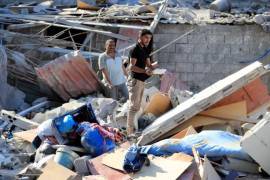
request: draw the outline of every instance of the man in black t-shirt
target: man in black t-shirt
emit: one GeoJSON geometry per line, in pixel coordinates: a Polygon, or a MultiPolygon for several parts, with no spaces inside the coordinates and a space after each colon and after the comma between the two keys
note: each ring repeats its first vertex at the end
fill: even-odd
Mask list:
{"type": "Polygon", "coordinates": [[[153,71],[154,67],[151,63],[152,58],[150,55],[152,51],[153,39],[152,41],[153,36],[151,32],[151,31],[144,29],[140,31],[138,41],[136,45],[130,52],[130,74],[128,80],[129,97],[130,103],[128,114],[127,123],[127,129],[128,135],[130,135],[134,133],[134,118],[137,112],[139,111],[144,90],[144,81],[149,78],[152,74],[152,69],[153,71]]]}

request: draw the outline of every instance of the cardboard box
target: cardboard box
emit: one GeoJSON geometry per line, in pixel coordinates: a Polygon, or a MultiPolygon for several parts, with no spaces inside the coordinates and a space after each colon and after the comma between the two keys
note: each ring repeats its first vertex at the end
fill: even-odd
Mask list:
{"type": "Polygon", "coordinates": [[[269,175],[270,173],[270,137],[270,114],[267,114],[264,119],[263,119],[247,132],[244,136],[241,141],[241,146],[243,147],[244,151],[248,153],[269,175]]]}

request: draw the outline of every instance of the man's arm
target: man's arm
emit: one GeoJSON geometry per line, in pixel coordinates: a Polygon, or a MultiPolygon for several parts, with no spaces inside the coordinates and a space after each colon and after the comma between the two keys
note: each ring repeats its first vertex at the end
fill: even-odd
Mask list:
{"type": "Polygon", "coordinates": [[[99,68],[104,76],[105,80],[107,81],[110,86],[112,86],[111,80],[110,80],[108,72],[106,68],[105,60],[104,56],[100,55],[98,61],[99,68]]]}
{"type": "Polygon", "coordinates": [[[152,63],[152,60],[149,58],[147,58],[146,62],[146,66],[150,69],[152,70],[156,69],[158,65],[157,62],[152,63]]]}
{"type": "Polygon", "coordinates": [[[146,70],[139,67],[135,65],[137,60],[136,58],[131,58],[130,63],[130,70],[137,73],[146,73],[146,70]]]}
{"type": "Polygon", "coordinates": [[[122,68],[125,76],[128,78],[128,73],[126,68],[125,68],[124,64],[122,64],[122,68]]]}
{"type": "Polygon", "coordinates": [[[110,86],[112,86],[112,83],[109,77],[108,71],[104,68],[102,69],[101,70],[104,76],[106,81],[107,81],[110,86]]]}

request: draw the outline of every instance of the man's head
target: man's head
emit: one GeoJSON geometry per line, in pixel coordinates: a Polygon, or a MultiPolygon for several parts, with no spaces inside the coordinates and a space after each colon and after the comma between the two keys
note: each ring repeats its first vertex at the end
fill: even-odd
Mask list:
{"type": "Polygon", "coordinates": [[[105,44],[105,49],[107,53],[111,53],[115,52],[115,48],[116,44],[114,39],[108,39],[105,44]]]}
{"type": "Polygon", "coordinates": [[[139,40],[138,40],[141,45],[142,43],[142,45],[147,47],[151,42],[152,38],[153,35],[151,31],[147,29],[144,29],[140,31],[139,36],[139,40]]]}

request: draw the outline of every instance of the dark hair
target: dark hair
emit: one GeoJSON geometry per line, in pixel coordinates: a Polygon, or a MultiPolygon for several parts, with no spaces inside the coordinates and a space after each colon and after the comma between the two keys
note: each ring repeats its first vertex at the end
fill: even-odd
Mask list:
{"type": "Polygon", "coordinates": [[[153,35],[153,34],[150,30],[146,29],[142,29],[141,31],[140,29],[139,36],[141,37],[145,35],[153,35]]]}
{"type": "Polygon", "coordinates": [[[149,52],[149,55],[153,50],[153,40],[154,42],[153,38],[153,34],[150,30],[146,29],[142,29],[141,31],[140,29],[139,36],[140,37],[141,37],[145,35],[151,35],[152,37],[150,42],[149,43],[149,44],[147,48],[149,52]]]}

